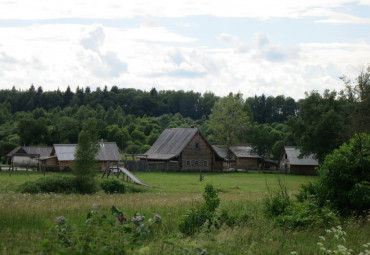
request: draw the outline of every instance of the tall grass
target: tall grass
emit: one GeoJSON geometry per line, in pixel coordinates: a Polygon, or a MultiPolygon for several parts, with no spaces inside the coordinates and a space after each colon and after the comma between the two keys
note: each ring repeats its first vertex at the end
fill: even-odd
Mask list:
{"type": "MultiPolygon", "coordinates": [[[[267,193],[266,181],[271,189],[278,188],[277,175],[265,174],[237,173],[221,174],[205,173],[205,181],[200,182],[198,173],[165,173],[161,172],[141,173],[134,174],[143,181],[154,186],[154,188],[139,188],[145,192],[122,194],[107,194],[100,192],[92,195],[38,194],[34,195],[22,194],[15,192],[17,186],[26,181],[45,177],[41,174],[15,174],[11,176],[1,171],[0,176],[0,254],[14,254],[37,253],[43,239],[48,238],[50,226],[54,225],[56,217],[63,215],[70,224],[84,224],[88,212],[90,212],[93,204],[100,205],[103,213],[109,214],[112,204],[123,211],[126,217],[130,218],[137,212],[148,217],[158,214],[162,216],[162,223],[143,245],[148,247],[150,254],[183,254],[187,249],[190,254],[195,254],[200,249],[205,249],[210,254],[289,254],[294,251],[300,254],[319,254],[319,249],[316,244],[320,235],[325,235],[325,229],[306,229],[290,230],[274,226],[274,222],[263,217],[263,199],[267,193]],[[220,205],[218,210],[227,210],[230,215],[248,214],[250,218],[246,224],[234,227],[223,227],[219,229],[204,230],[191,237],[181,235],[178,230],[178,224],[180,219],[190,208],[200,206],[203,202],[202,195],[206,182],[211,182],[219,191],[220,205]]],[[[342,224],[347,232],[347,245],[356,252],[360,250],[359,246],[369,241],[370,231],[370,217],[360,221],[356,219],[342,224]]],[[[294,176],[283,176],[289,192],[295,193],[301,184],[309,181],[316,177],[294,176]]]]}

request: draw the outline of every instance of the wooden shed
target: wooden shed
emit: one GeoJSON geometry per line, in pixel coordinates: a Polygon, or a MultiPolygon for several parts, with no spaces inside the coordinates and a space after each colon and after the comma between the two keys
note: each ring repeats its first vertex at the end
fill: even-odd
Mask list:
{"type": "Polygon", "coordinates": [[[216,152],[219,156],[223,158],[226,168],[243,169],[258,169],[261,158],[256,152],[254,152],[251,146],[231,146],[229,149],[224,146],[211,145],[216,152]]]}
{"type": "Polygon", "coordinates": [[[319,166],[319,164],[317,160],[311,155],[300,157],[301,152],[299,148],[291,146],[285,146],[281,157],[279,163],[280,168],[286,172],[287,173],[293,174],[312,175],[316,175],[317,173],[316,169],[315,168],[319,166]]]}
{"type": "MultiPolygon", "coordinates": [[[[72,169],[73,163],[75,159],[75,153],[77,148],[77,144],[54,144],[50,156],[42,158],[42,162],[44,167],[57,167],[60,169],[72,169]]],[[[99,149],[97,154],[95,158],[99,165],[99,169],[103,170],[110,164],[116,164],[121,160],[121,156],[119,152],[118,148],[115,142],[100,142],[99,145],[99,149]]]]}
{"type": "Polygon", "coordinates": [[[221,171],[223,167],[223,159],[217,155],[212,147],[206,139],[197,128],[170,128],[165,129],[153,145],[145,154],[145,158],[148,162],[150,169],[189,171],[221,171]]]}
{"type": "Polygon", "coordinates": [[[258,153],[254,152],[251,146],[231,146],[230,149],[232,157],[235,159],[234,164],[236,164],[231,166],[238,169],[258,169],[259,167],[259,162],[261,158],[258,154],[258,153]]]}
{"type": "Polygon", "coordinates": [[[17,147],[10,152],[6,155],[7,159],[7,163],[10,165],[21,166],[39,166],[39,162],[40,158],[50,155],[52,148],[53,147],[39,146],[19,146],[21,147],[17,147]]]}

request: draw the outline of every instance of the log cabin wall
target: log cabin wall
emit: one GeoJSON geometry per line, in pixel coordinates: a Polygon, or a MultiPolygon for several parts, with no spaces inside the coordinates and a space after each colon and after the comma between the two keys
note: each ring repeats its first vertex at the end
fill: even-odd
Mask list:
{"type": "Polygon", "coordinates": [[[212,171],[214,162],[213,159],[213,152],[208,144],[200,134],[195,135],[182,152],[180,158],[181,171],[212,171]]]}

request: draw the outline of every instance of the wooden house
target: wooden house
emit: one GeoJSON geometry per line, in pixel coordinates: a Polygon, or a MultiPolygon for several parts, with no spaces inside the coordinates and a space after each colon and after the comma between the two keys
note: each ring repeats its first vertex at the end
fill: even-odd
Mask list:
{"type": "MultiPolygon", "coordinates": [[[[57,167],[60,169],[72,169],[73,163],[75,159],[75,153],[77,148],[77,144],[54,144],[51,152],[49,156],[42,158],[43,167],[57,167]]],[[[118,148],[115,142],[100,142],[99,145],[99,149],[97,154],[95,158],[99,166],[98,168],[102,170],[107,169],[108,165],[117,164],[121,160],[121,156],[119,152],[118,148]]]]}
{"type": "Polygon", "coordinates": [[[210,144],[197,128],[170,128],[165,129],[153,145],[145,154],[145,159],[147,160],[150,169],[188,171],[221,171],[223,167],[223,159],[219,157],[210,144]]]}
{"type": "Polygon", "coordinates": [[[231,166],[234,168],[241,169],[258,169],[261,158],[258,154],[258,153],[254,152],[251,146],[231,146],[230,149],[231,155],[234,160],[234,162],[231,166]]]}
{"type": "Polygon", "coordinates": [[[21,146],[14,149],[6,155],[7,159],[7,163],[10,165],[21,166],[39,166],[39,162],[40,158],[50,155],[52,148],[53,147],[39,146],[21,146]]]}
{"type": "Polygon", "coordinates": [[[256,152],[254,152],[251,146],[231,146],[230,149],[223,146],[212,145],[212,146],[218,155],[223,158],[226,168],[243,169],[258,169],[261,158],[256,152]]]}
{"type": "Polygon", "coordinates": [[[295,174],[309,175],[313,175],[317,174],[315,168],[319,166],[319,164],[317,160],[312,155],[301,157],[300,156],[301,152],[300,152],[299,148],[291,146],[285,146],[281,157],[279,163],[280,168],[286,172],[286,173],[295,174]]]}

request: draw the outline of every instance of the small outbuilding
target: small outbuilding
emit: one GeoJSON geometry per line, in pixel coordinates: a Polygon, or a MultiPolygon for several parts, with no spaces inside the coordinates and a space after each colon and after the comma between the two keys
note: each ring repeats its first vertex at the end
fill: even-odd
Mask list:
{"type": "Polygon", "coordinates": [[[21,166],[39,166],[39,162],[41,157],[42,158],[50,155],[52,148],[53,147],[39,146],[19,146],[14,149],[6,155],[7,159],[7,163],[10,165],[21,166]]]}
{"type": "Polygon", "coordinates": [[[223,158],[226,168],[243,169],[258,169],[261,158],[258,153],[254,152],[251,146],[231,146],[229,149],[224,146],[211,145],[219,156],[223,158]]]}
{"type": "Polygon", "coordinates": [[[311,155],[300,157],[301,153],[300,149],[296,147],[292,146],[285,146],[281,157],[279,163],[280,168],[283,170],[287,173],[293,174],[312,175],[316,175],[317,173],[316,169],[319,165],[318,161],[315,159],[313,155],[311,155]]]}
{"type": "MultiPolygon", "coordinates": [[[[49,156],[42,159],[43,167],[56,167],[60,169],[72,169],[73,163],[75,159],[75,153],[77,148],[77,144],[54,144],[51,152],[49,156]]],[[[99,149],[97,154],[95,158],[99,165],[99,169],[103,170],[107,168],[109,165],[116,164],[121,160],[121,156],[119,152],[118,148],[115,142],[100,142],[99,145],[99,149]]]]}
{"type": "Polygon", "coordinates": [[[223,167],[223,158],[219,157],[207,140],[197,128],[167,128],[162,133],[152,146],[144,155],[143,160],[146,159],[150,169],[184,171],[221,171],[223,167]]]}
{"type": "Polygon", "coordinates": [[[259,153],[254,152],[251,146],[231,146],[230,149],[232,157],[235,159],[235,165],[232,167],[239,169],[258,169],[261,157],[257,154],[259,153]]]}

